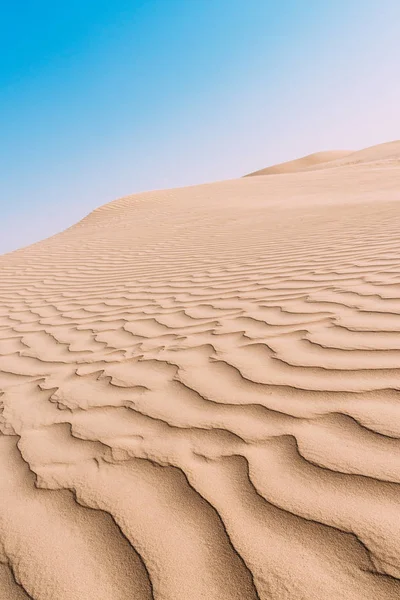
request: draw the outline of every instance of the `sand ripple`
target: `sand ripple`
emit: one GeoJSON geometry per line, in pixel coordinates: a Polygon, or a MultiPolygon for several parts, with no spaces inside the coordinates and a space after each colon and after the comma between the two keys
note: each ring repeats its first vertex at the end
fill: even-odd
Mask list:
{"type": "Polygon", "coordinates": [[[400,336],[400,256],[399,167],[390,162],[373,167],[360,165],[305,173],[255,178],[128,197],[105,206],[62,234],[0,259],[0,482],[0,585],[3,599],[68,600],[257,600],[394,599],[400,596],[400,336]]]}

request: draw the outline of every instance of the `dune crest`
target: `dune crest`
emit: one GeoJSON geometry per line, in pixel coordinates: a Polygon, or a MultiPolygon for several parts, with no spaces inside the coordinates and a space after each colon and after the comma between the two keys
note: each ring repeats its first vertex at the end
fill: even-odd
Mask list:
{"type": "Polygon", "coordinates": [[[335,151],[323,151],[311,154],[294,160],[288,161],[264,168],[248,174],[246,177],[275,174],[292,173],[304,170],[312,169],[321,164],[325,164],[346,157],[352,153],[352,151],[340,150],[335,151]]]}
{"type": "Polygon", "coordinates": [[[332,168],[357,164],[378,162],[391,160],[400,162],[400,140],[382,144],[369,147],[360,151],[349,151],[343,150],[318,152],[301,158],[274,165],[251,173],[244,177],[278,174],[284,174],[321,169],[332,168]]]}
{"type": "Polygon", "coordinates": [[[400,596],[400,440],[400,279],[399,142],[329,159],[334,168],[312,167],[278,177],[253,177],[187,188],[145,193],[116,200],[96,210],[63,233],[0,258],[0,587],[2,600],[311,600],[394,600],[400,596]]]}

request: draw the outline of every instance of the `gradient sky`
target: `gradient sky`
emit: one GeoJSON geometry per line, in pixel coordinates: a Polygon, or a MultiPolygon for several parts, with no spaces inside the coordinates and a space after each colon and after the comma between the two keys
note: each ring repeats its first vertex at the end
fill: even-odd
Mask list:
{"type": "Polygon", "coordinates": [[[232,178],[268,165],[324,149],[355,149],[400,138],[400,0],[70,0],[66,3],[47,0],[0,1],[0,115],[1,127],[0,172],[0,253],[32,243],[67,227],[101,204],[134,192],[232,178]]]}

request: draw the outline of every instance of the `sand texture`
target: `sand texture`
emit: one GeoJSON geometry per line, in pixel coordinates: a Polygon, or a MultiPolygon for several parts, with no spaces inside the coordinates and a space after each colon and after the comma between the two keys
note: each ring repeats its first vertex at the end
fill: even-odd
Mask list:
{"type": "Polygon", "coordinates": [[[145,193],[121,199],[99,208],[66,232],[0,258],[0,600],[398,600],[400,591],[400,143],[390,143],[293,172],[252,177],[187,188],[145,193]]]}

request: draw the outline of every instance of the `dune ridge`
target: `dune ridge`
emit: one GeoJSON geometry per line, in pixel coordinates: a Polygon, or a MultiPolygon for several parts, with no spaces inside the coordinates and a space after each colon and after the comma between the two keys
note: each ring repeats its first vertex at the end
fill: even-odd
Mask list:
{"type": "Polygon", "coordinates": [[[315,169],[318,165],[326,165],[327,163],[342,159],[352,154],[352,151],[340,150],[335,151],[323,151],[307,155],[303,157],[264,168],[245,175],[245,177],[296,172],[303,170],[315,169]]]}
{"type": "Polygon", "coordinates": [[[400,149],[390,144],[336,160],[336,168],[318,168],[268,177],[256,177],[129,196],[100,207],[70,229],[43,241],[0,258],[0,597],[5,600],[201,600],[326,600],[391,600],[400,596],[399,498],[400,468],[400,246],[400,149]]]}
{"type": "Polygon", "coordinates": [[[246,177],[279,174],[284,174],[321,169],[332,168],[360,164],[364,164],[391,160],[398,163],[400,159],[400,140],[382,144],[369,147],[359,151],[338,150],[334,151],[324,151],[315,153],[290,161],[285,162],[255,171],[244,176],[246,177]]]}

